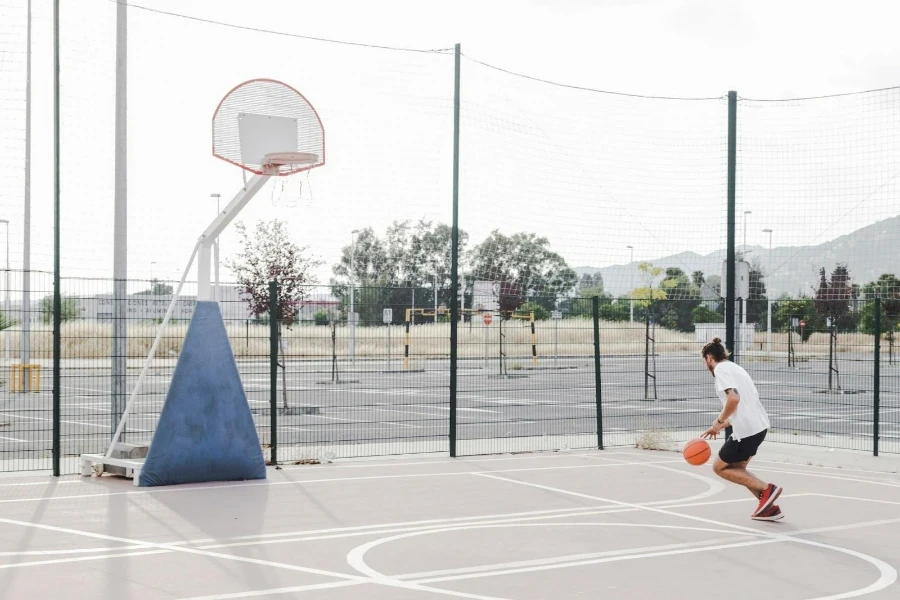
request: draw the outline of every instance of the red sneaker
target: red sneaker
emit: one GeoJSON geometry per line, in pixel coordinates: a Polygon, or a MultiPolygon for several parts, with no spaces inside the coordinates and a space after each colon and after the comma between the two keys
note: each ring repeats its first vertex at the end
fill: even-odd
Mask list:
{"type": "Polygon", "coordinates": [[[760,496],[759,504],[752,516],[756,517],[760,515],[769,508],[780,495],[782,491],[782,488],[770,483],[760,496]]]}
{"type": "Polygon", "coordinates": [[[750,517],[755,520],[762,521],[774,521],[782,519],[784,516],[781,511],[779,506],[777,504],[773,504],[770,508],[767,509],[760,514],[750,517]]]}

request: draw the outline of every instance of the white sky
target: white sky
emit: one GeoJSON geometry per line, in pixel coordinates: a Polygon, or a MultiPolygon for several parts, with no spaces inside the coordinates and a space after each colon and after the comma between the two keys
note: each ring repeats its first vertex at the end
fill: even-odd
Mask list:
{"type": "MultiPolygon", "coordinates": [[[[241,171],[210,156],[210,119],[219,100],[233,86],[254,76],[281,79],[304,92],[319,112],[326,126],[327,165],[310,173],[311,202],[273,205],[270,185],[238,217],[248,223],[277,217],[288,221],[295,240],[327,263],[318,273],[324,284],[352,229],[373,226],[379,234],[394,219],[450,221],[453,56],[366,49],[244,31],[131,9],[129,13],[129,262],[128,278],[179,278],[197,238],[215,215],[214,191],[226,202],[241,188],[241,171]]],[[[742,97],[774,99],[858,91],[900,85],[900,36],[896,36],[897,2],[556,0],[420,2],[141,0],[135,4],[246,26],[373,44],[417,48],[448,48],[459,41],[466,56],[535,77],[612,91],[669,96],[718,97],[735,88],[742,97]]],[[[461,224],[476,244],[493,228],[544,234],[573,267],[627,263],[630,243],[638,260],[689,250],[706,253],[724,246],[725,101],[664,102],[578,92],[523,80],[464,61],[461,224]]],[[[746,154],[739,211],[752,210],[747,243],[769,244],[762,227],[773,227],[775,246],[819,243],[896,213],[900,95],[895,91],[819,103],[763,105],[748,102],[745,121],[764,137],[789,127],[797,142],[779,145],[777,135],[746,154]]],[[[64,277],[111,277],[112,267],[115,4],[109,0],[62,0],[62,236],[64,277]]],[[[25,0],[0,0],[0,217],[11,220],[11,268],[21,266],[24,123],[25,0]]],[[[52,271],[52,68],[51,0],[34,0],[33,95],[32,266],[52,271]]],[[[225,257],[237,248],[233,226],[221,238],[225,257]]],[[[754,132],[740,131],[749,148],[754,132]]]]}

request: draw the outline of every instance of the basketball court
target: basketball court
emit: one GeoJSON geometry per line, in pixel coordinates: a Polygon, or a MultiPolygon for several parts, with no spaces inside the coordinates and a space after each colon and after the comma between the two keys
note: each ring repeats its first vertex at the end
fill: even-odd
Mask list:
{"type": "Polygon", "coordinates": [[[23,477],[0,479],[0,585],[5,599],[51,597],[64,590],[70,600],[106,597],[151,599],[276,598],[426,598],[531,599],[580,597],[681,599],[713,594],[736,600],[764,596],[791,599],[896,598],[900,547],[900,479],[895,458],[885,461],[847,452],[829,454],[828,467],[806,465],[801,458],[783,462],[787,446],[772,444],[751,468],[786,489],[778,502],[786,517],[780,522],[755,522],[748,518],[756,502],[747,492],[712,476],[710,464],[691,468],[678,453],[624,450],[510,455],[462,459],[418,458],[267,468],[266,480],[136,488],[130,479],[115,476],[23,477]]]}

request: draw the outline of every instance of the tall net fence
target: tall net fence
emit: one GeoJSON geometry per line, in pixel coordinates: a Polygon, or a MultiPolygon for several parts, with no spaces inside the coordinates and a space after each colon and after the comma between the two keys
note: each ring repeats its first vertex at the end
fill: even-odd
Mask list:
{"type": "Polygon", "coordinates": [[[681,407],[694,407],[707,393],[699,386],[703,373],[683,374],[684,356],[700,349],[693,335],[695,318],[721,320],[716,310],[726,228],[727,99],[680,99],[632,96],[578,88],[531,79],[467,58],[462,65],[460,227],[467,235],[461,270],[473,309],[494,311],[502,327],[491,325],[498,367],[505,359],[521,366],[516,374],[499,373],[498,368],[469,371],[460,379],[461,437],[472,452],[520,449],[535,445],[596,446],[595,383],[590,296],[600,297],[601,352],[615,374],[605,391],[606,415],[618,430],[625,420],[651,425],[657,413],[646,399],[679,400],[681,407]],[[558,327],[566,341],[563,361],[549,360],[558,327]],[[644,382],[656,376],[660,394],[644,394],[644,382]],[[668,375],[677,375],[684,385],[671,390],[668,375]],[[522,417],[496,408],[517,405],[522,417]],[[532,320],[538,332],[532,346],[532,320]],[[683,343],[668,343],[673,334],[683,343]]]}
{"type": "Polygon", "coordinates": [[[897,205],[900,182],[900,89],[894,88],[826,97],[780,101],[741,99],[738,104],[737,245],[740,257],[748,263],[752,286],[744,320],[754,326],[748,334],[755,336],[741,362],[755,376],[772,413],[773,431],[806,443],[865,449],[872,447],[874,398],[875,299],[882,300],[880,330],[885,360],[881,367],[881,407],[883,447],[895,447],[898,442],[896,376],[892,347],[900,295],[897,205]]]}
{"type": "MultiPolygon", "coordinates": [[[[53,389],[52,13],[45,2],[32,9],[32,127],[26,122],[25,61],[28,56],[26,2],[0,5],[1,206],[9,227],[1,349],[7,382],[0,411],[0,449],[4,470],[49,468],[54,422],[60,422],[59,453],[71,473],[80,454],[104,452],[126,399],[137,390],[123,441],[141,446],[152,441],[198,296],[196,263],[188,272],[170,324],[159,328],[199,235],[246,184],[244,172],[211,156],[211,118],[221,98],[237,84],[260,77],[284,81],[305,95],[323,121],[327,159],[322,168],[270,181],[217,240],[219,303],[242,383],[267,458],[291,461],[407,453],[475,454],[610,445],[673,447],[709,426],[721,407],[698,351],[713,336],[725,337],[729,146],[727,97],[681,98],[630,95],[542,81],[461,54],[458,289],[451,288],[454,119],[454,51],[340,43],[267,29],[272,19],[222,6],[215,16],[178,15],[136,5],[128,7],[126,145],[116,147],[117,2],[60,3],[60,387],[53,389]],[[286,272],[259,249],[274,240],[297,250],[296,315],[271,321],[263,291],[286,272]],[[117,300],[113,276],[117,161],[127,159],[127,296],[117,300]],[[24,272],[25,130],[32,139],[31,273],[24,272]],[[450,312],[457,306],[457,347],[451,347],[450,312]],[[262,270],[244,280],[254,251],[262,270]],[[146,359],[157,334],[161,341],[152,362],[146,359]],[[23,378],[40,389],[19,390],[23,378]]],[[[752,373],[772,418],[774,440],[857,449],[900,452],[900,389],[895,334],[900,317],[900,267],[896,260],[900,88],[784,102],[738,98],[734,230],[738,284],[733,358],[752,373]]],[[[302,9],[286,4],[283,23],[301,22],[302,9]]]]}

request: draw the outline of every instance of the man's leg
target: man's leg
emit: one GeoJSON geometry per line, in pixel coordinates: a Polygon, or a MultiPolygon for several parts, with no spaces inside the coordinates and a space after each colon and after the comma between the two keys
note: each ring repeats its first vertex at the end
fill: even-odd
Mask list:
{"type": "Polygon", "coordinates": [[[761,494],[769,486],[746,469],[750,459],[729,464],[723,461],[720,457],[716,457],[713,467],[714,472],[719,476],[733,483],[746,487],[754,496],[754,498],[759,499],[761,494]]]}

